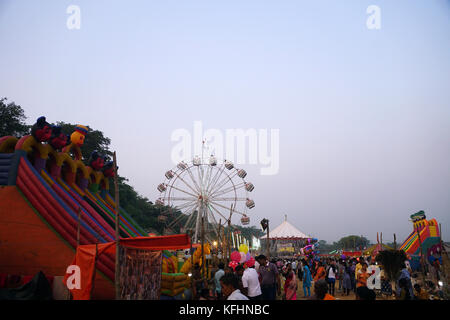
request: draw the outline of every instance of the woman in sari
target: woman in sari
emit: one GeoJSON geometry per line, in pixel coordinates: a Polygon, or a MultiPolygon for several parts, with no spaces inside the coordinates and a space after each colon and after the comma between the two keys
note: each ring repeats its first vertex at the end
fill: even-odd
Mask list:
{"type": "Polygon", "coordinates": [[[315,281],[321,280],[326,278],[326,272],[324,267],[323,266],[322,262],[319,261],[317,270],[315,275],[314,280],[315,281]]]}
{"type": "Polygon", "coordinates": [[[351,279],[352,279],[351,273],[352,275],[351,269],[352,268],[345,263],[344,266],[344,272],[343,283],[342,285],[344,290],[343,295],[347,295],[348,296],[352,287],[352,283],[351,279]]]}
{"type": "Polygon", "coordinates": [[[311,297],[310,290],[312,280],[312,278],[310,270],[305,260],[302,260],[303,270],[303,284],[304,296],[306,297],[311,297]]]}
{"type": "Polygon", "coordinates": [[[288,300],[297,300],[297,278],[295,274],[295,272],[293,272],[291,264],[290,263],[286,265],[285,282],[284,287],[285,299],[288,300]]]}

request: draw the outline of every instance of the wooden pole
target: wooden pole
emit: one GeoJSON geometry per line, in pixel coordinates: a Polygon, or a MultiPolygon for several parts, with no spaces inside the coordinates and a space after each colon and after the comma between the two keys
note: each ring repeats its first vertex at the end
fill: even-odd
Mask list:
{"type": "Polygon", "coordinates": [[[424,286],[426,282],[425,275],[425,266],[423,258],[423,251],[422,244],[420,236],[420,233],[418,228],[416,225],[416,232],[418,236],[418,238],[420,249],[420,263],[422,267],[422,276],[423,284],[424,286]]]}
{"type": "Polygon", "coordinates": [[[445,259],[444,254],[447,255],[444,244],[442,240],[442,230],[441,223],[439,223],[439,236],[441,249],[440,252],[442,264],[441,262],[442,275],[444,276],[445,283],[448,283],[448,276],[446,268],[447,267],[445,259]]]}
{"type": "Polygon", "coordinates": [[[397,250],[396,235],[394,232],[394,250],[397,250]]]}
{"type": "Polygon", "coordinates": [[[194,261],[193,263],[193,260],[192,244],[192,231],[190,231],[190,250],[191,266],[191,276],[193,272],[194,261]]]}
{"type": "Polygon", "coordinates": [[[77,247],[79,246],[80,242],[80,232],[81,216],[81,209],[82,208],[78,207],[78,213],[77,230],[77,247]]]}
{"type": "Polygon", "coordinates": [[[98,247],[98,243],[96,243],[95,246],[96,247],[94,261],[94,270],[91,281],[92,284],[90,294],[90,299],[92,299],[92,295],[93,295],[95,285],[96,269],[97,263],[98,247]]]}
{"type": "MultiPolygon", "coordinates": [[[[218,256],[219,251],[222,252],[222,256],[223,254],[223,246],[221,234],[221,219],[219,219],[218,233],[217,248],[217,254],[218,256]],[[219,249],[220,247],[220,250],[219,249]]],[[[222,260],[221,258],[220,260],[222,260]]]]}
{"type": "Polygon", "coordinates": [[[231,260],[231,253],[232,247],[231,249],[232,244],[231,239],[232,235],[231,226],[231,219],[233,212],[234,206],[233,203],[230,207],[230,213],[228,221],[228,245],[227,243],[228,251],[228,260],[227,262],[228,264],[231,260]]]}
{"type": "Polygon", "coordinates": [[[203,213],[202,211],[201,226],[202,230],[201,231],[201,246],[202,264],[202,279],[205,279],[205,266],[206,266],[204,248],[204,220],[203,213]]]}
{"type": "Polygon", "coordinates": [[[194,286],[195,284],[193,280],[193,271],[194,263],[193,259],[192,244],[192,231],[193,230],[189,231],[190,239],[190,257],[191,261],[190,270],[191,278],[190,276],[191,288],[191,289],[193,293],[195,289],[194,286]]]}
{"type": "Polygon", "coordinates": [[[119,247],[120,243],[119,222],[120,209],[119,198],[118,173],[117,160],[116,153],[114,150],[113,157],[113,161],[115,176],[114,174],[115,196],[115,209],[116,213],[115,222],[115,237],[116,247],[115,270],[115,294],[116,300],[120,300],[120,286],[119,279],[120,275],[119,268],[120,270],[119,255],[120,252],[119,247]]]}
{"type": "Polygon", "coordinates": [[[270,260],[270,244],[269,229],[269,220],[267,220],[267,260],[270,260]]]}
{"type": "Polygon", "coordinates": [[[223,247],[222,256],[224,263],[227,263],[227,255],[228,251],[227,240],[225,236],[225,227],[223,227],[222,230],[222,235],[223,247]]]}

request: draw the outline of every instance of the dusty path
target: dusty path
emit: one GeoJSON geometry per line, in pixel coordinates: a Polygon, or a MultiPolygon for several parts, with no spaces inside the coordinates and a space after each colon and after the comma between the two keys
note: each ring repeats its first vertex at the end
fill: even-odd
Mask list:
{"type": "MultiPolygon", "coordinates": [[[[343,295],[338,289],[338,283],[336,283],[335,295],[333,296],[338,300],[354,300],[356,299],[355,294],[354,292],[349,292],[351,293],[347,296],[348,295],[343,295]]],[[[308,298],[304,297],[303,286],[302,282],[301,281],[297,281],[298,286],[297,295],[297,300],[308,300],[311,298],[308,298]]],[[[311,295],[314,295],[314,282],[312,282],[311,291],[311,295]]],[[[377,296],[377,300],[386,300],[385,298],[377,296]]],[[[282,289],[284,285],[284,280],[282,276],[282,289]]],[[[281,301],[281,296],[277,298],[281,301]]]]}

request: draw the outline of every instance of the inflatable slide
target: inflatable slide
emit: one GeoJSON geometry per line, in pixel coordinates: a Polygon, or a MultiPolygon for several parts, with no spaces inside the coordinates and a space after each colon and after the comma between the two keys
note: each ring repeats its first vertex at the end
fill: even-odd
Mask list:
{"type": "MultiPolygon", "coordinates": [[[[56,276],[64,275],[73,258],[76,247],[79,227],[79,244],[86,244],[113,242],[115,235],[115,203],[109,195],[109,179],[113,174],[104,170],[100,167],[93,168],[84,164],[81,160],[80,144],[76,144],[72,133],[71,143],[67,142],[65,147],[60,151],[50,143],[52,136],[45,134],[48,124],[42,123],[33,125],[32,134],[19,139],[9,136],[0,138],[0,273],[6,274],[33,275],[40,271],[47,275],[56,276]]],[[[112,256],[101,255],[97,263],[97,276],[94,297],[105,299],[114,298],[114,260],[112,256]]],[[[120,237],[125,238],[147,236],[146,232],[120,208],[120,237]]],[[[85,134],[88,128],[77,126],[77,136],[85,134]]]]}

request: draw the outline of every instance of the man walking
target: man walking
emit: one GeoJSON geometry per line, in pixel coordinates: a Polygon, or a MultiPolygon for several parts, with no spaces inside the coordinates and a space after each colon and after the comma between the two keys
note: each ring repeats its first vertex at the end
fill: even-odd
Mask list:
{"type": "Polygon", "coordinates": [[[215,273],[214,278],[215,288],[215,292],[217,296],[218,300],[222,300],[222,296],[220,280],[224,275],[225,274],[224,269],[224,263],[220,262],[218,266],[219,270],[215,273]]]}
{"type": "Polygon", "coordinates": [[[279,275],[278,270],[275,264],[271,263],[267,260],[266,256],[260,254],[256,259],[260,265],[258,270],[263,300],[276,300],[276,296],[281,294],[281,284],[279,275]]]}

